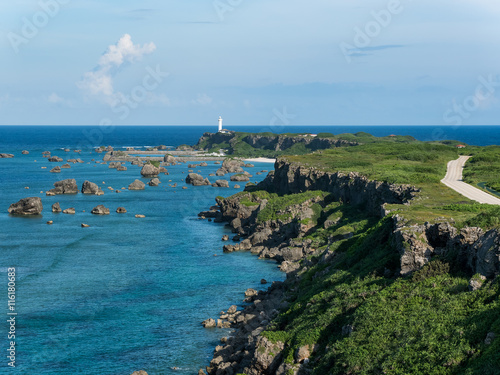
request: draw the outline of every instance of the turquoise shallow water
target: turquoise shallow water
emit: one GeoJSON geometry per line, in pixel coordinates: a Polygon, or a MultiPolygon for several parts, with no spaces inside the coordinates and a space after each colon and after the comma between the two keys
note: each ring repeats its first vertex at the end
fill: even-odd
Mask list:
{"type": "MultiPolygon", "coordinates": [[[[6,360],[0,360],[0,373],[33,374],[127,374],[142,368],[150,374],[196,374],[199,368],[208,365],[215,345],[228,331],[203,329],[200,322],[209,317],[216,317],[221,310],[242,302],[244,290],[250,287],[261,289],[260,279],[282,280],[284,275],[277,270],[275,263],[262,261],[248,253],[223,254],[221,236],[230,232],[224,225],[198,220],[197,213],[214,204],[216,195],[228,196],[238,191],[233,188],[191,187],[187,190],[181,190],[188,169],[186,164],[169,167],[170,176],[161,175],[162,184],[158,187],[146,187],[145,191],[124,191],[118,194],[106,188],[120,189],[140,177],[140,168],[128,165],[128,171],[121,172],[89,161],[103,157],[86,149],[81,155],[66,153],[51,146],[34,149],[25,144],[19,149],[4,149],[0,152],[16,152],[15,159],[0,159],[1,192],[0,197],[0,252],[0,279],[7,289],[7,267],[17,267],[16,291],[16,369],[8,369],[6,360]],[[49,190],[55,181],[75,177],[79,186],[87,179],[99,184],[106,193],[102,196],[75,195],[47,197],[39,192],[49,190]],[[11,217],[7,213],[8,205],[28,196],[41,196],[44,206],[43,216],[34,218],[11,217]],[[57,175],[48,172],[56,163],[49,163],[40,153],[46,149],[65,159],[80,157],[86,164],[76,164],[57,175]],[[76,215],[53,214],[50,207],[55,202],[59,202],[62,208],[76,207],[76,215]],[[111,209],[111,215],[102,217],[91,215],[90,211],[100,203],[111,209]],[[115,213],[117,206],[124,206],[129,213],[121,215],[115,213]],[[175,189],[168,187],[168,179],[180,185],[175,189]],[[30,149],[30,155],[21,155],[21,149],[30,149]],[[134,214],[144,214],[147,218],[137,219],[134,214]],[[81,223],[89,224],[91,228],[81,228],[81,223]],[[46,224],[51,219],[54,225],[46,224]]],[[[8,349],[7,301],[3,297],[4,324],[0,323],[0,348],[8,349]]],[[[199,168],[204,177],[219,167],[210,162],[208,167],[199,168]]],[[[268,164],[262,164],[248,170],[252,172],[273,168],[268,164]]]]}

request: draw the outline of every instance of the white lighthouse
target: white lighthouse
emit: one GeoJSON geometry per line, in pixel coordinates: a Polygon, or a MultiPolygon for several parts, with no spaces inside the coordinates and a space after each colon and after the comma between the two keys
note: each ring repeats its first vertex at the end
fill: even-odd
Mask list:
{"type": "Polygon", "coordinates": [[[218,123],[218,132],[221,132],[222,130],[222,124],[223,120],[221,116],[219,116],[218,123]]]}

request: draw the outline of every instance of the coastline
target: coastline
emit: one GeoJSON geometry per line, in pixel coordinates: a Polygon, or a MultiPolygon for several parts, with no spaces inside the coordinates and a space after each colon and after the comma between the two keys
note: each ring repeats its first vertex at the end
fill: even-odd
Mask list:
{"type": "MultiPolygon", "coordinates": [[[[359,319],[353,323],[352,309],[365,304],[366,300],[376,301],[378,292],[366,292],[366,282],[377,282],[382,290],[387,290],[395,300],[413,298],[391,289],[391,284],[397,282],[410,288],[425,288],[429,278],[440,277],[435,274],[427,275],[431,266],[440,262],[431,256],[441,254],[442,248],[458,247],[453,262],[467,275],[455,280],[465,294],[490,285],[487,280],[493,280],[498,274],[498,263],[492,262],[490,247],[493,240],[498,244],[499,229],[486,230],[470,227],[459,231],[446,221],[411,226],[397,214],[390,218],[385,208],[386,203],[409,204],[419,191],[414,186],[384,184],[361,177],[356,173],[342,175],[305,168],[285,162],[279,159],[274,173],[261,182],[258,194],[251,189],[237,196],[216,199],[218,209],[204,212],[198,215],[215,218],[215,222],[225,222],[242,240],[234,245],[226,244],[223,252],[248,251],[262,259],[274,259],[286,276],[285,282],[274,282],[266,291],[246,290],[243,308],[239,310],[234,305],[221,313],[219,319],[212,320],[213,327],[232,328],[233,332],[216,346],[210,365],[206,369],[207,375],[262,374],[289,375],[304,374],[337,366],[333,361],[330,348],[332,343],[341,341],[355,347],[356,343],[348,338],[363,335],[377,329],[370,319],[359,319]],[[320,225],[325,228],[338,226],[335,235],[327,238],[326,247],[306,236],[314,226],[314,206],[324,207],[329,214],[336,207],[345,207],[340,216],[345,224],[331,216],[320,225]],[[324,306],[342,306],[348,293],[349,309],[328,310],[324,306]],[[287,195],[301,196],[300,200],[278,201],[287,195]],[[367,232],[362,223],[368,216],[373,223],[367,232]],[[345,201],[332,205],[331,199],[337,196],[345,201]],[[329,336],[323,336],[317,332],[321,324],[329,336]],[[275,214],[267,216],[266,208],[270,204],[275,214]],[[271,202],[271,193],[276,193],[281,197],[271,202]],[[363,206],[364,218],[359,217],[359,208],[363,206]]],[[[480,332],[481,342],[477,345],[491,345],[496,333],[492,327],[480,332]]],[[[402,328],[412,319],[411,314],[400,314],[393,312],[391,316],[400,319],[402,328]]],[[[447,286],[443,286],[441,307],[450,297],[447,286]]],[[[342,362],[335,373],[346,373],[342,362]]],[[[365,314],[371,318],[378,307],[374,305],[373,310],[365,314]]],[[[403,305],[410,312],[412,307],[410,302],[403,305]]],[[[434,282],[433,290],[440,287],[434,282]]],[[[430,306],[429,311],[440,309],[430,306]]],[[[366,313],[358,309],[360,315],[366,313]]]]}
{"type": "Polygon", "coordinates": [[[273,165],[276,161],[276,159],[260,157],[258,158],[247,158],[243,159],[244,161],[251,162],[269,163],[273,163],[273,165]]]}

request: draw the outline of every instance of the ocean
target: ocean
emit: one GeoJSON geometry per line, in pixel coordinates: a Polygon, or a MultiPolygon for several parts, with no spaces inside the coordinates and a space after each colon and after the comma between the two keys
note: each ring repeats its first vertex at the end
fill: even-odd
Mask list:
{"type": "MultiPolygon", "coordinates": [[[[225,225],[198,219],[197,214],[215,204],[215,196],[229,196],[242,189],[215,188],[208,186],[182,188],[188,169],[186,164],[168,167],[169,175],[160,175],[162,185],[139,191],[124,190],[120,195],[108,189],[119,190],[141,176],[138,167],[128,165],[128,170],[120,172],[91,160],[101,160],[103,155],[93,152],[94,148],[103,145],[117,148],[165,145],[174,147],[183,144],[195,144],[204,131],[215,131],[217,127],[124,127],[0,126],[0,153],[13,153],[14,159],[0,159],[0,277],[5,293],[1,301],[0,346],[4,354],[0,360],[0,373],[25,374],[90,374],[127,375],[141,368],[150,374],[195,374],[207,365],[220,338],[230,334],[230,330],[204,329],[200,323],[207,318],[215,318],[232,304],[243,306],[244,291],[248,288],[264,289],[259,280],[283,280],[284,276],[273,262],[263,261],[248,253],[223,254],[221,236],[231,233],[225,225]],[[48,197],[43,193],[53,187],[53,182],[73,177],[80,186],[86,180],[98,183],[106,193],[102,196],[71,195],[48,197]],[[43,216],[31,218],[9,216],[7,210],[10,204],[29,196],[41,196],[44,207],[43,216]],[[7,297],[9,268],[15,268],[15,339],[7,338],[11,328],[7,297]],[[81,158],[85,163],[72,165],[58,174],[48,173],[55,164],[42,157],[43,150],[66,159],[81,158]],[[76,215],[53,214],[50,206],[58,201],[63,209],[75,207],[76,215]],[[94,216],[89,213],[99,203],[111,209],[110,216],[94,216]],[[11,341],[15,341],[15,368],[9,368],[7,355],[11,341]],[[129,213],[119,215],[114,212],[119,205],[125,207],[129,213]],[[82,153],[64,152],[63,148],[82,149],[82,153]],[[143,219],[134,218],[136,213],[146,215],[143,219]],[[22,155],[21,150],[28,150],[30,155],[22,155]],[[90,228],[81,228],[82,223],[89,224],[90,228]],[[168,187],[177,182],[178,188],[168,187]]],[[[363,131],[379,136],[394,134],[411,135],[420,140],[455,139],[468,144],[483,145],[500,144],[500,127],[475,127],[365,127],[367,126],[291,127],[238,127],[233,130],[256,132],[330,132],[334,134],[363,131]]],[[[266,176],[254,172],[272,169],[272,164],[255,163],[255,167],[246,169],[255,176],[250,181],[257,182],[266,176]]],[[[210,161],[209,166],[197,168],[205,178],[219,167],[210,161]]]]}

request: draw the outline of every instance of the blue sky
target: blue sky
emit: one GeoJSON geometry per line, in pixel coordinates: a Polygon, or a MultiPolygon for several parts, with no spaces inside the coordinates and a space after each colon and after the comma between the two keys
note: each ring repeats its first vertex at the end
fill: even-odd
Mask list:
{"type": "Polygon", "coordinates": [[[137,125],[213,125],[222,114],[226,125],[420,125],[498,124],[500,120],[500,3],[489,0],[443,0],[439,2],[423,0],[309,0],[142,0],[19,0],[1,3],[0,44],[0,124],[137,125]]]}

